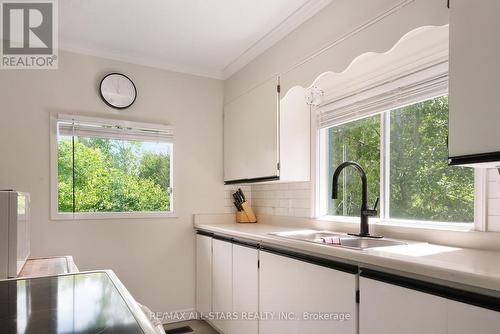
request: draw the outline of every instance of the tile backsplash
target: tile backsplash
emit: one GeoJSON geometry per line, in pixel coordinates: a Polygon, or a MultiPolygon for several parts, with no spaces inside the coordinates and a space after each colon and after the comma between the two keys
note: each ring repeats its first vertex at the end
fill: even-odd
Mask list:
{"type": "Polygon", "coordinates": [[[295,183],[283,183],[261,184],[255,184],[251,186],[252,198],[252,206],[257,214],[265,214],[281,216],[311,217],[312,199],[311,188],[311,182],[297,182],[295,183]]]}

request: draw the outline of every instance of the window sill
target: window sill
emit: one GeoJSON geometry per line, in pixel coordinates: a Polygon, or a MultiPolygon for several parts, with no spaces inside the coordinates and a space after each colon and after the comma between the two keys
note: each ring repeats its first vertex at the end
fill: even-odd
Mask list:
{"type": "MultiPolygon", "coordinates": [[[[397,228],[401,227],[408,228],[453,231],[474,231],[474,223],[461,223],[435,222],[412,220],[386,219],[373,218],[369,222],[369,226],[377,226],[390,229],[392,227],[397,228]]],[[[353,224],[359,225],[360,219],[359,217],[333,216],[322,216],[315,219],[319,221],[324,221],[353,224]]]]}
{"type": "Polygon", "coordinates": [[[105,220],[128,219],[142,219],[175,218],[179,217],[173,212],[111,212],[109,213],[60,213],[52,214],[51,218],[52,220],[61,221],[84,220],[105,220]]]}

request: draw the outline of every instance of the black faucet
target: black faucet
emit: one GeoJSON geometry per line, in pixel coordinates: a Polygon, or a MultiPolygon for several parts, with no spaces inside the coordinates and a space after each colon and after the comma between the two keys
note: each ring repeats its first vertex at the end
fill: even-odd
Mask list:
{"type": "Polygon", "coordinates": [[[360,237],[381,238],[381,236],[372,236],[369,232],[368,217],[377,215],[377,211],[376,209],[379,201],[378,197],[375,203],[373,209],[368,209],[367,204],[367,179],[366,174],[361,165],[356,162],[352,161],[346,161],[337,167],[334,173],[332,183],[332,199],[338,199],[338,179],[342,171],[346,167],[351,166],[355,167],[358,171],[360,175],[362,182],[362,199],[360,221],[360,234],[350,234],[360,237]]]}

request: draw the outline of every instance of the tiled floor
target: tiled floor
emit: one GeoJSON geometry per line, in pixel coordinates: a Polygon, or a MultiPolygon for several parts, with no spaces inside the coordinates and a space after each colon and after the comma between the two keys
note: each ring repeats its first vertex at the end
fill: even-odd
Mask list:
{"type": "Polygon", "coordinates": [[[188,333],[197,334],[217,334],[217,331],[216,331],[209,325],[206,322],[198,320],[189,320],[191,321],[186,321],[169,324],[164,326],[164,327],[166,331],[170,330],[181,327],[188,326],[192,328],[194,332],[190,332],[188,333]]]}

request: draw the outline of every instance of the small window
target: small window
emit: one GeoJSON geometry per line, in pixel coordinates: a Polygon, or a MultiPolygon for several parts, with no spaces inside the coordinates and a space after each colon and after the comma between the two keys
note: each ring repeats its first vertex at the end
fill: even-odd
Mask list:
{"type": "Polygon", "coordinates": [[[56,215],[63,217],[73,214],[82,217],[121,217],[125,216],[138,217],[142,215],[164,213],[168,214],[173,211],[172,184],[172,164],[173,146],[171,129],[158,129],[158,126],[108,120],[90,119],[60,119],[56,121],[57,129],[55,141],[57,182],[57,198],[56,215]]]}
{"type": "Polygon", "coordinates": [[[339,183],[339,198],[334,202],[331,198],[331,181],[335,168],[344,161],[351,160],[359,162],[366,171],[368,182],[369,205],[373,204],[376,198],[380,197],[382,210],[380,220],[426,221],[450,223],[472,223],[474,219],[474,169],[462,167],[451,167],[447,165],[448,105],[448,96],[441,96],[379,114],[321,130],[328,135],[322,135],[326,149],[322,151],[329,156],[321,159],[326,165],[327,173],[322,173],[326,178],[319,187],[326,187],[327,191],[320,191],[326,198],[322,198],[324,211],[319,215],[352,216],[359,216],[361,197],[361,181],[356,170],[349,168],[345,169],[339,183]]]}

